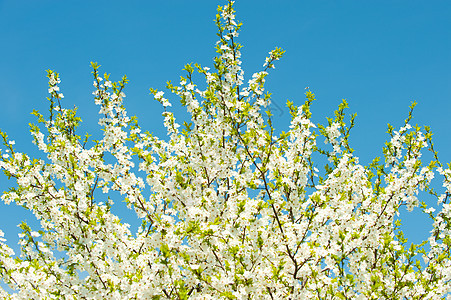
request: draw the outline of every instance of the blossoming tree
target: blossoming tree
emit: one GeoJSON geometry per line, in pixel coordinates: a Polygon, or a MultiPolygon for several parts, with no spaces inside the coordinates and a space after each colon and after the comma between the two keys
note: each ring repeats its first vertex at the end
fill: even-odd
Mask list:
{"type": "Polygon", "coordinates": [[[292,117],[289,130],[276,136],[268,109],[270,94],[264,92],[265,77],[284,52],[278,48],[271,51],[262,71],[257,73],[245,85],[237,40],[240,24],[235,20],[233,1],[219,8],[216,20],[220,38],[216,45],[218,55],[214,60],[214,70],[196,65],[185,65],[186,74],[178,85],[168,84],[168,89],[179,98],[191,117],[191,122],[180,126],[168,108],[171,104],[161,91],[150,90],[162,105],[168,137],[163,139],[141,131],[136,118],[127,116],[123,103],[126,76],[116,83],[99,74],[99,66],[93,62],[95,104],[100,106],[102,138],[88,147],[89,135],[84,139],[77,135],[78,118],[75,109],[65,108],[62,94],[59,90],[60,75],[48,70],[50,111],[49,118],[34,112],[42,126],[31,125],[35,144],[46,154],[46,160],[33,159],[15,149],[5,133],[0,131],[4,146],[1,150],[0,167],[7,176],[17,181],[17,186],[3,193],[2,200],[8,204],[13,202],[32,211],[41,224],[41,230],[34,230],[25,223],[20,224],[21,255],[15,255],[3,238],[0,243],[0,270],[3,282],[15,291],[0,290],[2,299],[441,299],[451,292],[450,229],[451,208],[448,203],[451,189],[451,170],[440,163],[434,150],[429,129],[410,126],[411,112],[402,128],[396,131],[389,126],[390,141],[384,147],[384,161],[375,160],[368,166],[361,166],[348,142],[354,118],[345,123],[345,100],[325,126],[312,124],[310,107],[315,95],[308,89],[304,105],[287,104],[292,117]],[[407,243],[396,216],[403,204],[410,210],[417,206],[434,221],[430,239],[418,245],[407,243]],[[135,233],[111,211],[115,200],[113,195],[104,204],[97,199],[114,191],[120,192],[128,207],[143,224],[135,233]],[[437,211],[417,198],[421,189],[438,198],[437,211]],[[435,173],[443,176],[444,193],[438,194],[430,186],[435,173]],[[425,166],[420,159],[426,147],[432,152],[433,161],[425,166]],[[201,91],[194,81],[196,70],[206,81],[206,89],[201,91]],[[321,135],[332,146],[321,149],[317,140],[321,135]],[[324,164],[324,172],[315,168],[324,164]]]}

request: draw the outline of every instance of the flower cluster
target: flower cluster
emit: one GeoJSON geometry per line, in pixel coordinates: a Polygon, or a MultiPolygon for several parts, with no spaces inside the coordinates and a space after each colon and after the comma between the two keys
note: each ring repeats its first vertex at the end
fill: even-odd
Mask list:
{"type": "Polygon", "coordinates": [[[451,294],[451,205],[451,169],[440,164],[433,146],[429,128],[410,127],[411,111],[404,126],[397,131],[389,127],[391,138],[384,148],[385,161],[374,160],[369,166],[362,166],[349,143],[350,131],[354,125],[354,115],[347,123],[344,111],[348,104],[343,101],[327,125],[312,123],[310,108],[316,96],[307,89],[305,104],[298,106],[289,101],[287,105],[292,118],[288,131],[276,135],[270,118],[263,117],[271,103],[270,94],[265,92],[265,78],[285,51],[278,48],[270,52],[262,71],[254,73],[246,84],[240,58],[241,45],[236,42],[241,24],[236,21],[232,0],[219,9],[216,19],[219,39],[213,68],[188,64],[178,86],[168,82],[167,87],[181,102],[191,116],[190,123],[179,124],[170,109],[171,104],[162,91],[150,89],[155,99],[162,104],[164,123],[169,136],[160,138],[141,130],[136,117],[128,117],[124,105],[126,77],[117,82],[110,81],[108,74],[99,75],[99,64],[92,63],[94,79],[94,102],[98,104],[103,137],[93,142],[76,135],[80,120],[75,110],[63,107],[59,74],[49,70],[50,117],[46,118],[38,112],[34,112],[42,126],[32,125],[31,131],[35,144],[47,157],[39,160],[17,151],[5,133],[0,131],[4,146],[0,151],[0,167],[7,176],[16,180],[17,185],[0,197],[7,204],[14,203],[32,211],[42,225],[37,231],[24,222],[20,225],[20,254],[16,255],[0,233],[0,273],[3,280],[14,292],[10,293],[0,287],[0,296],[5,299],[442,299],[451,294]],[[403,235],[397,215],[403,205],[411,210],[419,206],[433,221],[430,239],[419,245],[409,243],[403,235]],[[123,200],[142,223],[136,233],[111,210],[117,200],[123,200]],[[434,191],[430,183],[436,174],[443,176],[443,194],[434,191]],[[421,200],[421,193],[428,192],[439,200],[435,208],[421,200]],[[424,149],[431,149],[434,159],[425,166],[422,161],[424,149]],[[205,78],[206,88],[201,91],[195,80],[195,71],[205,78]],[[326,148],[322,149],[316,141],[321,134],[326,140],[326,148]]]}

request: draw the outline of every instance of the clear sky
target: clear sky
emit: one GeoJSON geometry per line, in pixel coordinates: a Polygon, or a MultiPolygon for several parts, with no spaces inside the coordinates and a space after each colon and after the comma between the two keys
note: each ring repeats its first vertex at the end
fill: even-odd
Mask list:
{"type": "MultiPolygon", "coordinates": [[[[246,79],[253,73],[260,70],[268,52],[278,46],[286,50],[286,54],[267,78],[267,89],[273,93],[275,127],[280,131],[287,129],[289,118],[285,105],[287,98],[297,104],[303,103],[305,87],[309,86],[318,98],[312,109],[314,122],[322,122],[333,113],[342,98],[346,98],[350,106],[349,113],[357,113],[357,124],[351,141],[361,162],[366,165],[374,156],[380,156],[382,147],[388,138],[387,123],[400,127],[407,115],[408,107],[414,99],[418,102],[412,124],[429,125],[434,133],[435,146],[443,163],[451,161],[451,1],[395,0],[361,1],[249,0],[237,0],[237,19],[244,23],[239,42],[243,44],[242,56],[246,79]]],[[[93,89],[90,62],[95,61],[102,65],[101,72],[111,73],[111,78],[117,81],[125,73],[131,81],[124,92],[128,95],[125,102],[129,115],[136,115],[143,129],[164,137],[160,105],[149,94],[149,87],[163,89],[167,80],[178,81],[185,63],[194,62],[211,67],[215,53],[214,44],[217,39],[214,20],[217,5],[227,1],[198,0],[136,1],[99,0],[93,1],[57,0],[0,0],[0,128],[16,141],[17,150],[39,156],[31,140],[28,123],[36,121],[30,113],[34,108],[45,114],[48,110],[46,69],[52,69],[60,73],[62,80],[61,89],[65,96],[64,102],[67,107],[77,106],[84,122],[80,132],[98,132],[96,107],[91,94],[93,89]]],[[[0,203],[0,225],[11,245],[17,242],[17,224],[24,219],[32,223],[33,217],[22,209],[0,203]]],[[[417,242],[426,237],[430,228],[427,222],[417,214],[403,214],[404,227],[410,239],[417,242]]],[[[9,184],[4,176],[0,176],[0,190],[5,190],[9,184]]]]}

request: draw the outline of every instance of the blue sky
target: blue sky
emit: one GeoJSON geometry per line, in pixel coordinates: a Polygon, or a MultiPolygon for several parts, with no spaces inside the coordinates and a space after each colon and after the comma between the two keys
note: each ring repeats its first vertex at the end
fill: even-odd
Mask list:
{"type": "MultiPolygon", "coordinates": [[[[285,108],[287,98],[299,105],[304,101],[304,88],[308,86],[318,97],[312,108],[314,122],[322,122],[333,113],[342,98],[346,98],[350,106],[349,113],[357,113],[356,125],[351,142],[362,163],[367,164],[374,156],[380,156],[382,147],[389,136],[385,133],[389,122],[396,127],[400,127],[407,115],[408,107],[414,99],[418,102],[412,123],[431,126],[436,147],[443,162],[451,162],[450,114],[451,109],[451,1],[392,0],[368,1],[266,1],[239,0],[236,4],[237,19],[244,23],[239,40],[244,46],[242,53],[246,80],[254,72],[259,71],[268,52],[278,46],[286,50],[286,54],[267,78],[267,89],[272,92],[275,111],[274,121],[278,130],[287,130],[289,115],[285,108]]],[[[91,94],[93,89],[90,62],[95,61],[102,65],[101,72],[111,73],[112,79],[117,81],[125,73],[130,80],[125,103],[129,114],[138,116],[142,128],[164,137],[160,105],[149,94],[149,87],[163,89],[167,80],[178,81],[185,63],[195,62],[212,67],[212,59],[215,55],[214,44],[217,39],[214,19],[217,5],[227,2],[206,0],[130,1],[105,0],[89,1],[59,1],[53,0],[31,1],[0,0],[0,128],[16,141],[17,150],[39,156],[31,141],[28,124],[35,121],[30,112],[35,108],[44,113],[48,111],[46,69],[53,69],[61,74],[65,106],[70,107],[77,106],[84,122],[80,132],[98,132],[96,107],[91,94]]],[[[11,245],[17,241],[17,224],[24,218],[31,223],[33,217],[22,209],[0,203],[0,225],[11,245]]],[[[429,224],[417,214],[402,214],[408,238],[417,241],[427,236],[429,224]]],[[[5,190],[8,185],[4,176],[0,176],[0,190],[5,190]]],[[[176,105],[175,110],[184,116],[176,105]]]]}

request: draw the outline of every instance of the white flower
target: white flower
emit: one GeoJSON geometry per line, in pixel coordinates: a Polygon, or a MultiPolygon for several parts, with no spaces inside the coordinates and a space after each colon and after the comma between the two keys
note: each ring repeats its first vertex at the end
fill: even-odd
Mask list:
{"type": "Polygon", "coordinates": [[[160,91],[156,93],[154,97],[158,100],[162,98],[164,94],[164,92],[160,91]]]}
{"type": "Polygon", "coordinates": [[[424,210],[424,212],[428,214],[431,213],[435,212],[435,208],[431,207],[429,208],[424,210]]]}
{"type": "MultiPolygon", "coordinates": [[[[428,299],[443,299],[451,289],[451,255],[448,250],[451,212],[451,170],[436,161],[443,185],[441,193],[432,191],[435,167],[422,162],[422,152],[429,142],[425,134],[407,124],[396,132],[384,151],[385,162],[368,167],[363,166],[341,136],[346,128],[338,112],[323,130],[318,130],[310,118],[311,91],[305,93],[309,100],[303,106],[289,105],[292,118],[287,132],[278,133],[262,115],[262,110],[271,103],[263,94],[266,71],[256,72],[246,87],[241,87],[243,76],[238,48],[230,40],[238,35],[231,1],[219,9],[220,37],[230,41],[215,60],[215,71],[198,67],[207,82],[196,85],[190,75],[170,90],[183,100],[186,107],[186,129],[180,131],[175,114],[164,109],[163,116],[167,135],[160,138],[144,130],[127,114],[123,100],[125,94],[106,79],[96,78],[95,104],[100,105],[99,136],[85,143],[73,131],[77,124],[70,109],[55,108],[58,112],[50,119],[41,119],[43,128],[32,127],[32,135],[39,149],[44,152],[43,159],[35,159],[9,149],[15,142],[4,143],[0,167],[5,174],[16,181],[4,191],[0,198],[7,204],[13,202],[32,212],[39,221],[39,225],[22,223],[19,244],[22,254],[15,257],[0,229],[0,264],[4,281],[17,290],[13,295],[0,288],[0,298],[39,299],[55,295],[60,298],[105,299],[145,299],[182,297],[184,287],[191,299],[217,299],[234,296],[238,299],[331,299],[343,296],[352,299],[383,299],[389,294],[398,299],[409,299],[421,296],[428,299]],[[439,198],[425,249],[405,247],[398,239],[395,223],[401,207],[414,208],[423,198],[422,189],[439,198]],[[317,146],[318,135],[323,135],[331,146],[324,151],[317,146]],[[410,263],[420,253],[426,265],[420,270],[410,263]],[[138,223],[137,227],[128,225],[129,212],[138,223]],[[409,285],[398,289],[396,283],[409,285]]],[[[53,97],[60,97],[57,74],[49,71],[50,91],[53,97]]],[[[283,51],[276,48],[264,62],[270,70],[283,51]]],[[[165,107],[172,105],[162,92],[155,92],[155,98],[165,107]]],[[[429,207],[423,212],[433,214],[436,208],[429,207]]]]}

